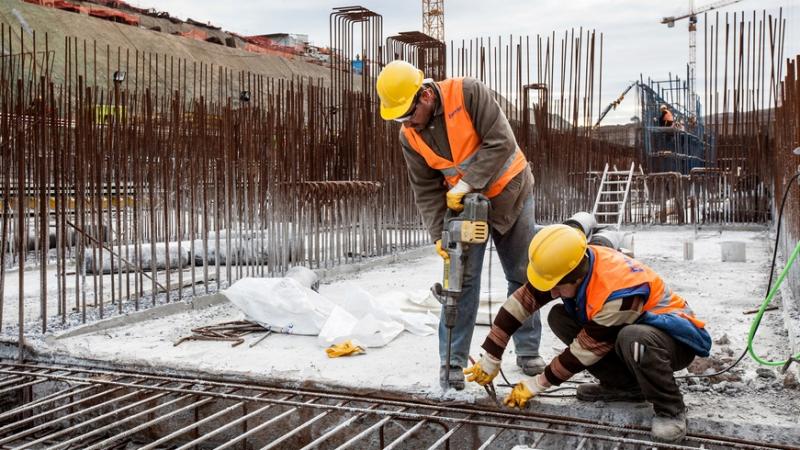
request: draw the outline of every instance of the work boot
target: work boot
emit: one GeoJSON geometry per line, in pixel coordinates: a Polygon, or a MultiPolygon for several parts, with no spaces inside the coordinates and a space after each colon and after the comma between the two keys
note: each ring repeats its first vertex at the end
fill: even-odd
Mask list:
{"type": "Polygon", "coordinates": [[[516,364],[522,369],[524,374],[529,376],[533,376],[539,374],[543,372],[546,366],[545,361],[539,356],[516,356],[516,364]]]}
{"type": "Polygon", "coordinates": [[[684,439],[686,434],[687,423],[685,411],[681,411],[677,416],[673,416],[662,414],[657,414],[653,417],[651,429],[652,436],[657,440],[665,442],[678,442],[684,439]]]}
{"type": "Polygon", "coordinates": [[[439,379],[441,388],[445,390],[452,388],[459,391],[465,389],[465,380],[462,367],[454,365],[450,366],[449,377],[446,373],[446,366],[442,365],[440,369],[439,379]]]}
{"type": "Polygon", "coordinates": [[[640,402],[644,401],[644,396],[637,385],[627,389],[609,387],[596,383],[580,384],[577,388],[576,396],[578,400],[590,402],[600,401],[609,402],[619,401],[628,402],[640,402]]]}

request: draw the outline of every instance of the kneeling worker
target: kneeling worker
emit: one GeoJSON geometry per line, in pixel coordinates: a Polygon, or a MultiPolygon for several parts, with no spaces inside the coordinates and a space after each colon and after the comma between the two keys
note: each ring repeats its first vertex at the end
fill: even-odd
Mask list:
{"type": "Polygon", "coordinates": [[[684,438],[686,431],[685,404],[672,372],[686,368],[696,356],[708,356],[711,344],[710,336],[684,299],[674,293],[653,270],[613,249],[588,244],[582,232],[566,225],[549,225],[534,236],[529,248],[528,282],[510,296],[496,316],[490,332],[482,346],[486,352],[477,363],[465,370],[468,380],[485,386],[498,374],[501,358],[511,335],[533,313],[553,299],[561,298],[564,305],[555,305],[549,313],[548,322],[555,335],[570,346],[548,364],[544,373],[518,383],[504,402],[509,406],[523,408],[532,397],[571,378],[574,374],[587,370],[599,380],[599,384],[589,383],[578,386],[577,399],[587,401],[647,401],[653,404],[655,415],[652,424],[652,434],[657,439],[674,442],[684,438]]]}

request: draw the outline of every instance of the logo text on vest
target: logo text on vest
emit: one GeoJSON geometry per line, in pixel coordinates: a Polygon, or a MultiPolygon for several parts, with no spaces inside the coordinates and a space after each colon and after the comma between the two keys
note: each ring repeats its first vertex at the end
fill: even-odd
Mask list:
{"type": "Polygon", "coordinates": [[[461,111],[463,108],[462,106],[458,106],[452,111],[448,113],[448,118],[451,119],[455,116],[454,115],[461,111]]]}

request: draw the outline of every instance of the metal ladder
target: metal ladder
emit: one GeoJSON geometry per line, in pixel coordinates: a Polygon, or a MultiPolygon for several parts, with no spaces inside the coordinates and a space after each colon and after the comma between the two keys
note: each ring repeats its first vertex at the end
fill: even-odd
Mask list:
{"type": "Polygon", "coordinates": [[[627,202],[635,166],[632,162],[629,170],[613,170],[609,170],[609,166],[606,162],[595,201],[592,212],[597,220],[599,226],[613,227],[619,229],[625,216],[625,209],[627,202]]]}

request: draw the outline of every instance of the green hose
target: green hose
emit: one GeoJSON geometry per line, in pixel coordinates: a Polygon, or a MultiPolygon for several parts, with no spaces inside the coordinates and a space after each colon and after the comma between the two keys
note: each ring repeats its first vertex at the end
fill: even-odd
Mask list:
{"type": "Polygon", "coordinates": [[[767,361],[760,358],[755,352],[753,348],[753,343],[754,337],[758,329],[765,310],[773,298],[796,259],[800,251],[800,242],[799,240],[787,262],[786,266],[781,273],[775,285],[770,291],[760,307],[754,319],[749,332],[747,346],[747,350],[751,357],[757,362],[762,365],[769,366],[785,366],[793,360],[800,360],[800,352],[786,360],[780,361],[767,361]]]}

